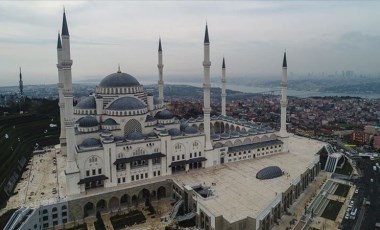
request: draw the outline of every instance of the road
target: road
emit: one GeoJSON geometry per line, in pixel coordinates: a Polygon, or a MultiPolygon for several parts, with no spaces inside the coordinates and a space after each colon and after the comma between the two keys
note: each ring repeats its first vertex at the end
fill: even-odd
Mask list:
{"type": "Polygon", "coordinates": [[[357,165],[363,176],[353,181],[359,189],[359,193],[354,195],[353,200],[355,201],[355,205],[358,209],[358,212],[356,220],[344,220],[342,224],[344,230],[349,230],[353,229],[358,230],[363,230],[374,229],[376,222],[380,222],[380,199],[378,199],[378,195],[380,191],[380,178],[379,180],[380,171],[373,171],[373,166],[376,162],[369,159],[356,159],[357,165]],[[364,198],[372,203],[368,206],[362,206],[364,198]],[[370,180],[373,179],[373,182],[370,180]]]}

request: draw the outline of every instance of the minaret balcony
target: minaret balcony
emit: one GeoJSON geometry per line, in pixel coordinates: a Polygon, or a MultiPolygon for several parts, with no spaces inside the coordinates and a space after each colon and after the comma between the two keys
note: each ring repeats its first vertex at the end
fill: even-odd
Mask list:
{"type": "Polygon", "coordinates": [[[73,63],[73,61],[71,60],[62,60],[60,64],[61,64],[62,67],[71,67],[73,63]]]}
{"type": "Polygon", "coordinates": [[[73,97],[73,93],[72,90],[70,90],[64,89],[63,92],[62,91],[64,97],[73,97]]]}
{"type": "Polygon", "coordinates": [[[206,67],[210,67],[211,65],[211,61],[203,61],[203,66],[206,67]]]}
{"type": "Polygon", "coordinates": [[[162,68],[165,66],[162,64],[158,64],[157,67],[161,69],[162,68]]]}
{"type": "Polygon", "coordinates": [[[280,103],[280,105],[284,107],[287,106],[288,102],[287,100],[281,100],[280,103]]]}
{"type": "Polygon", "coordinates": [[[280,86],[281,84],[281,87],[287,87],[288,85],[288,83],[286,82],[281,82],[280,86]]]}

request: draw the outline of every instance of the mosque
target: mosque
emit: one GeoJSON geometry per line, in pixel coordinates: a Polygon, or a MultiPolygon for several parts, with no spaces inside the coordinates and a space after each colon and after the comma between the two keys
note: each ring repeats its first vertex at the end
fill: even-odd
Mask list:
{"type": "Polygon", "coordinates": [[[158,84],[159,94],[158,98],[147,92],[135,77],[120,70],[107,76],[96,86],[95,93],[83,99],[73,108],[73,103],[71,74],[70,39],[66,18],[64,13],[62,32],[58,37],[57,51],[58,55],[59,97],[61,121],[61,145],[66,147],[65,151],[67,155],[66,175],[67,181],[67,194],[79,194],[98,187],[113,187],[137,181],[174,174],[179,172],[200,169],[235,161],[262,157],[287,151],[287,137],[285,124],[286,108],[287,66],[285,53],[283,58],[282,101],[282,124],[280,134],[276,133],[272,128],[249,121],[226,116],[226,95],[225,91],[226,83],[226,68],[224,58],[222,66],[222,115],[210,117],[211,110],[210,105],[210,43],[207,25],[205,30],[204,43],[204,79],[203,86],[204,96],[203,117],[177,120],[172,113],[165,108],[163,86],[163,53],[160,39],[158,46],[158,84]],[[236,157],[234,153],[243,150],[247,153],[243,156],[236,157]]]}
{"type": "Polygon", "coordinates": [[[277,131],[266,125],[226,116],[226,64],[223,57],[221,72],[222,100],[221,115],[211,117],[210,96],[210,42],[208,28],[206,24],[203,46],[204,53],[203,68],[203,116],[187,119],[178,119],[166,108],[164,103],[163,50],[160,39],[158,45],[158,98],[148,93],[135,77],[122,71],[119,65],[117,72],[105,76],[96,87],[95,92],[73,106],[73,99],[71,67],[73,63],[70,54],[70,36],[65,12],[64,14],[61,34],[58,34],[57,57],[59,100],[61,123],[60,143],[61,151],[66,157],[64,172],[66,198],[57,203],[39,207],[36,223],[45,228],[80,220],[99,211],[121,210],[126,207],[137,206],[147,200],[174,199],[176,202],[169,217],[179,222],[184,219],[195,218],[198,229],[270,229],[287,210],[319,173],[320,169],[319,159],[316,154],[323,144],[290,134],[286,130],[287,86],[287,66],[286,53],[283,57],[281,87],[281,129],[277,131]],[[177,216],[178,208],[184,209],[185,216],[177,216]],[[54,212],[58,213],[56,221],[51,217],[54,212]]]}

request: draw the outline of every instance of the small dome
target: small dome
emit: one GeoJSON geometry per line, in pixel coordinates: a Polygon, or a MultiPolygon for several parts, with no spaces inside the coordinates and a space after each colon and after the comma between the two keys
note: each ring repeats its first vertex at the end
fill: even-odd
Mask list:
{"type": "Polygon", "coordinates": [[[110,110],[134,110],[146,108],[146,105],[138,99],[133,97],[122,97],[112,102],[107,109],[110,110]]]}
{"type": "Polygon", "coordinates": [[[211,120],[217,120],[219,118],[215,115],[214,114],[211,118],[211,120]]]}
{"type": "Polygon", "coordinates": [[[196,119],[197,122],[199,122],[203,121],[203,117],[202,116],[198,116],[196,119]]]}
{"type": "Polygon", "coordinates": [[[243,136],[247,136],[248,134],[248,132],[244,129],[243,128],[240,132],[240,135],[243,136]]]}
{"type": "Polygon", "coordinates": [[[155,118],[160,119],[172,119],[174,117],[172,113],[169,111],[165,109],[159,112],[155,115],[155,118]]]}
{"type": "Polygon", "coordinates": [[[258,172],[257,171],[256,178],[262,180],[266,179],[270,179],[282,176],[283,174],[282,170],[277,166],[271,166],[264,168],[258,172]]]}
{"type": "Polygon", "coordinates": [[[75,109],[96,109],[96,102],[94,97],[92,96],[88,96],[90,97],[86,97],[80,100],[75,107],[75,109]]]}
{"type": "Polygon", "coordinates": [[[84,140],[79,146],[80,147],[88,148],[95,147],[100,147],[101,145],[101,144],[100,140],[93,138],[88,138],[84,140]]]}
{"type": "Polygon", "coordinates": [[[152,139],[157,138],[157,134],[155,132],[151,132],[146,136],[150,139],[152,139]]]}
{"type": "Polygon", "coordinates": [[[182,134],[180,130],[176,128],[173,128],[168,130],[169,135],[174,136],[181,136],[181,134],[182,134]]]}
{"type": "Polygon", "coordinates": [[[141,132],[135,131],[131,133],[127,136],[127,138],[126,139],[131,141],[135,141],[142,140],[144,139],[144,135],[141,132]]]}
{"type": "Polygon", "coordinates": [[[258,133],[257,130],[258,129],[252,128],[248,130],[249,134],[257,134],[258,133]]]}
{"type": "Polygon", "coordinates": [[[163,130],[160,132],[160,136],[168,136],[168,131],[167,130],[163,130]]]}
{"type": "Polygon", "coordinates": [[[107,76],[100,82],[99,86],[102,87],[123,87],[140,86],[140,83],[132,76],[128,74],[120,72],[116,72],[118,73],[114,73],[107,76]]]}
{"type": "Polygon", "coordinates": [[[198,133],[198,129],[194,127],[186,127],[184,130],[185,134],[197,134],[198,133]]]}
{"type": "Polygon", "coordinates": [[[196,121],[195,118],[191,117],[188,121],[188,122],[192,123],[196,121]]]}
{"type": "Polygon", "coordinates": [[[228,139],[230,136],[230,134],[225,132],[226,133],[223,133],[219,136],[223,139],[228,139]]]}
{"type": "Polygon", "coordinates": [[[83,119],[80,119],[79,123],[79,127],[93,127],[98,125],[99,124],[97,120],[94,116],[86,115],[88,116],[81,118],[83,119]]]}
{"type": "Polygon", "coordinates": [[[212,139],[210,140],[220,140],[220,135],[213,133],[215,134],[211,134],[210,138],[212,139]]]}
{"type": "Polygon", "coordinates": [[[235,138],[240,136],[239,132],[235,131],[234,131],[230,133],[231,137],[234,137],[235,138]]]}
{"type": "Polygon", "coordinates": [[[103,125],[117,125],[117,122],[113,119],[111,118],[106,119],[103,123],[103,125]]]}

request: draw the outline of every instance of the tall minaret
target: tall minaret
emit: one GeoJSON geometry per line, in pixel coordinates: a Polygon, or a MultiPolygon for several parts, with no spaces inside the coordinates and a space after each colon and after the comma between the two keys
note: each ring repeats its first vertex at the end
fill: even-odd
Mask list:
{"type": "Polygon", "coordinates": [[[65,106],[64,107],[63,87],[63,72],[61,66],[60,68],[60,64],[62,60],[62,46],[60,33],[58,33],[57,46],[57,56],[58,62],[57,66],[58,70],[58,75],[59,81],[58,83],[59,99],[60,117],[60,128],[61,132],[60,133],[61,153],[64,155],[68,154],[67,153],[66,148],[66,129],[64,121],[65,114],[64,110],[65,106]]]}
{"type": "Polygon", "coordinates": [[[23,96],[23,83],[22,76],[21,67],[18,69],[20,69],[19,78],[19,90],[20,96],[23,96]]]}
{"type": "Polygon", "coordinates": [[[286,111],[288,102],[287,99],[287,67],[286,52],[284,52],[283,62],[282,69],[281,91],[281,98],[280,102],[281,108],[281,118],[280,123],[281,121],[281,127],[278,135],[282,140],[284,142],[283,147],[283,151],[286,152],[288,151],[288,140],[289,134],[287,133],[286,126],[286,111]]]}
{"type": "Polygon", "coordinates": [[[221,93],[222,103],[222,110],[221,112],[223,116],[226,116],[226,85],[226,73],[225,60],[223,56],[222,71],[222,81],[221,79],[222,85],[221,93]]]}
{"type": "Polygon", "coordinates": [[[204,71],[204,81],[203,85],[204,97],[204,105],[203,109],[204,115],[204,131],[206,139],[205,140],[205,149],[207,150],[211,150],[212,146],[210,136],[210,114],[211,110],[210,103],[210,87],[211,89],[210,80],[210,68],[211,64],[210,59],[210,47],[207,22],[206,25],[204,41],[204,59],[203,63],[204,71]]]}
{"type": "Polygon", "coordinates": [[[159,38],[158,56],[158,66],[157,64],[159,74],[158,87],[159,95],[159,99],[160,103],[163,103],[164,101],[163,86],[164,88],[163,73],[163,66],[164,68],[162,57],[162,53],[161,38],[159,38]]]}
{"type": "Polygon", "coordinates": [[[66,132],[67,157],[65,170],[67,187],[67,191],[66,191],[68,195],[75,194],[80,194],[80,189],[78,183],[80,178],[79,171],[75,157],[75,146],[76,144],[74,127],[75,123],[73,112],[73,101],[72,80],[71,67],[73,62],[72,62],[70,54],[70,39],[65,12],[63,13],[62,36],[62,46],[61,55],[58,51],[58,56],[60,56],[60,61],[57,66],[62,71],[63,87],[64,109],[64,121],[66,132]]]}

